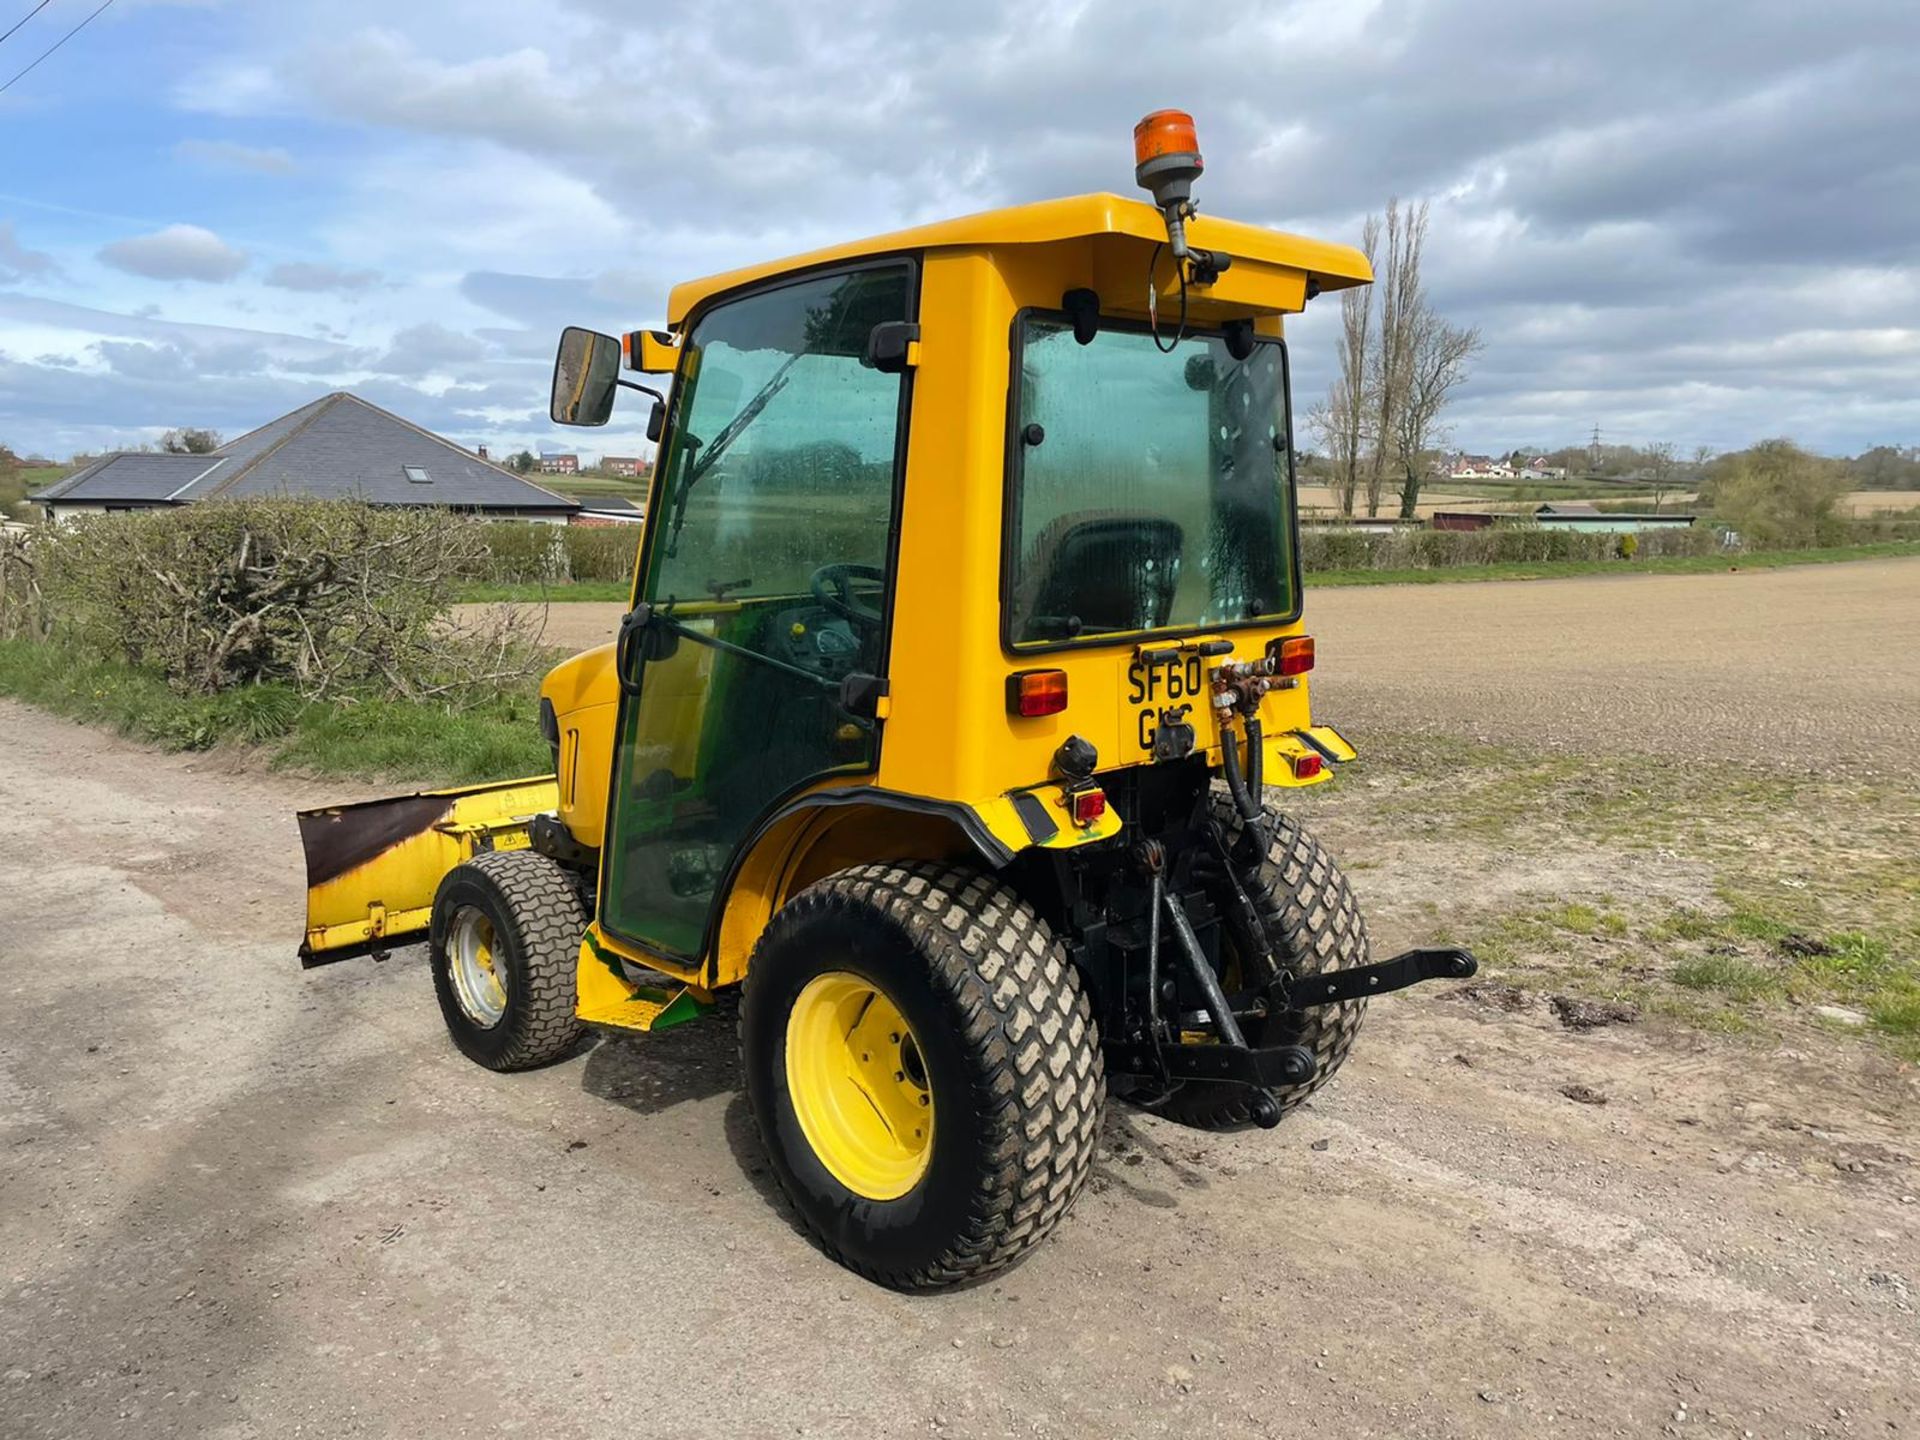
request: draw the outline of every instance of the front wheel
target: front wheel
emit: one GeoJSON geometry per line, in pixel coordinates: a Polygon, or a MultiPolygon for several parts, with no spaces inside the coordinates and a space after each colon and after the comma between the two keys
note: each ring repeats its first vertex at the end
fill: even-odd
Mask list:
{"type": "Polygon", "coordinates": [[[550,858],[527,850],[480,853],[447,873],[435,897],[430,926],[430,960],[437,996],[451,1038],[464,1055],[491,1070],[516,1071],[551,1063],[570,1052],[582,1032],[576,1016],[576,957],[587,922],[584,905],[569,873],[550,858]]]}
{"type": "Polygon", "coordinates": [[[947,864],[864,865],[837,873],[805,890],[778,913],[755,949],[741,1000],[741,1052],[747,1095],[777,1176],[806,1225],[835,1259],[877,1282],[903,1289],[930,1289],[979,1278],[1012,1262],[1060,1222],[1085,1184],[1106,1094],[1097,1033],[1077,974],[1041,916],[993,877],[947,864]]]}

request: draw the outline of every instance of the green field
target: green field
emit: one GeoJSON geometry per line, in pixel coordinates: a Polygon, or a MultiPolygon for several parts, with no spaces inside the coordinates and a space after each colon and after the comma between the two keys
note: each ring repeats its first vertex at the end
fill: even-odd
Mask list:
{"type": "Polygon", "coordinates": [[[571,498],[616,496],[627,498],[644,505],[650,481],[605,475],[547,476],[536,472],[525,477],[534,482],[571,498]]]}

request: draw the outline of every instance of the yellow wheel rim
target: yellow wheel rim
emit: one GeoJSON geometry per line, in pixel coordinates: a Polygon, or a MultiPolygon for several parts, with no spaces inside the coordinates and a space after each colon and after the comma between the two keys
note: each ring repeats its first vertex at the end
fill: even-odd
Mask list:
{"type": "Polygon", "coordinates": [[[798,1122],[815,1155],[840,1184],[863,1198],[880,1201],[896,1199],[914,1189],[928,1169],[935,1118],[925,1065],[918,1041],[895,1002],[872,981],[836,970],[817,976],[801,990],[789,1014],[786,1037],[786,1079],[798,1122]]]}

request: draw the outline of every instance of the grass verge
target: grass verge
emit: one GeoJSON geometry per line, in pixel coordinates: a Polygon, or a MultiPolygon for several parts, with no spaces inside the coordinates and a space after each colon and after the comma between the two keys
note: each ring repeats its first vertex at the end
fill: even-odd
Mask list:
{"type": "Polygon", "coordinates": [[[326,776],[371,777],[433,785],[466,784],[546,772],[552,761],[537,728],[534,692],[502,695],[484,707],[452,716],[434,706],[370,699],[350,705],[310,704],[283,687],[261,686],[214,696],[182,696],[155,676],[121,663],[59,645],[0,639],[0,692],[72,719],[172,750],[204,750],[227,742],[257,747],[272,767],[326,776]]]}
{"type": "Polygon", "coordinates": [[[1735,555],[1657,557],[1643,560],[1513,562],[1396,570],[1353,569],[1307,572],[1308,587],[1536,580],[1592,575],[1616,575],[1722,573],[1735,570],[1766,569],[1861,560],[1920,556],[1920,541],[1898,541],[1802,550],[1758,551],[1735,555]]]}
{"type": "Polygon", "coordinates": [[[1786,1030],[1864,1032],[1904,1059],[1920,1061],[1920,865],[1920,822],[1911,787],[1838,775],[1762,773],[1741,767],[1634,755],[1583,756],[1410,736],[1381,736],[1363,750],[1381,778],[1343,799],[1335,786],[1321,804],[1351,807],[1350,820],[1369,832],[1405,836],[1416,857],[1435,852],[1508,878],[1540,876],[1543,884],[1512,884],[1506,898],[1433,913],[1437,942],[1465,942],[1481,956],[1490,979],[1537,990],[1627,1001],[1691,1026],[1720,1033],[1776,1035],[1786,1030]]]}

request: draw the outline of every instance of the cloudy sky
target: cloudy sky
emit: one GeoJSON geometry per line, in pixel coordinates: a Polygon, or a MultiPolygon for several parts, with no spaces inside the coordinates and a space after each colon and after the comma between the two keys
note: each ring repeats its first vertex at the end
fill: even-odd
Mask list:
{"type": "MultiPolygon", "coordinates": [[[[1920,439],[1920,7],[1909,0],[1433,0],[1212,5],[978,0],[973,4],[647,4],[626,0],[120,0],[0,97],[0,442],[53,455],[151,439],[170,425],[209,425],[231,436],[332,388],[349,388],[467,444],[572,444],[543,418],[554,332],[569,321],[613,331],[659,321],[671,281],[876,230],[1049,195],[1131,187],[1130,125],[1144,110],[1172,104],[1196,113],[1209,165],[1199,198],[1213,212],[1347,241],[1390,194],[1431,199],[1430,282],[1443,311],[1484,331],[1486,350],[1450,417],[1455,441],[1476,450],[1582,442],[1596,424],[1608,440],[1725,448],[1777,433],[1835,453],[1920,439]]],[[[0,85],[92,12],[98,0],[53,0],[0,44],[0,85]]],[[[1291,327],[1301,401],[1325,388],[1337,316],[1325,303],[1291,327]]],[[[616,426],[586,444],[619,453],[641,442],[616,426]]],[[[3,29],[38,1],[0,0],[3,29]]]]}

